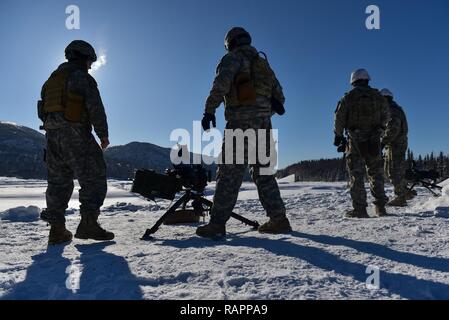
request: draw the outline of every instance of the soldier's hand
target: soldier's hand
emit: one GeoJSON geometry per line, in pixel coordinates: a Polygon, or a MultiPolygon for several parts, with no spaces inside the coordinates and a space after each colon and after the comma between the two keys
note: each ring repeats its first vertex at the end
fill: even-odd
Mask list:
{"type": "Polygon", "coordinates": [[[210,130],[210,124],[212,121],[212,125],[215,129],[216,125],[216,118],[214,114],[211,114],[206,112],[205,114],[204,112],[203,118],[201,123],[202,123],[203,130],[206,131],[210,130]]]}
{"type": "Polygon", "coordinates": [[[343,143],[344,139],[344,137],[342,136],[335,135],[334,142],[334,146],[338,147],[343,143]]]}
{"type": "Polygon", "coordinates": [[[101,147],[104,151],[110,144],[108,137],[104,138],[102,138],[101,141],[101,147]]]}

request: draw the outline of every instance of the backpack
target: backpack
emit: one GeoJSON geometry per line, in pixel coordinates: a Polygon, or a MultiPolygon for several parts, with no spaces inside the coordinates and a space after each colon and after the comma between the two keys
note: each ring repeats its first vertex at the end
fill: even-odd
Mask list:
{"type": "Polygon", "coordinates": [[[354,88],[345,98],[349,110],[347,126],[350,131],[354,131],[359,130],[365,132],[369,132],[380,129],[382,125],[382,110],[384,99],[377,90],[370,88],[354,88]]]}
{"type": "Polygon", "coordinates": [[[246,72],[240,72],[235,79],[235,84],[237,91],[237,95],[240,105],[255,105],[257,96],[263,96],[267,98],[271,98],[275,75],[269,64],[266,54],[262,52],[259,52],[251,61],[250,73],[246,72]]]}

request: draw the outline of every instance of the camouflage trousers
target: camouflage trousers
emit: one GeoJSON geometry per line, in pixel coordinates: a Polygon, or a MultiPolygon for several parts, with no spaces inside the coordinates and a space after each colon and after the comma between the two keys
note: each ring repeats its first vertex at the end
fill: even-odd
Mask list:
{"type": "Polygon", "coordinates": [[[394,192],[396,196],[400,196],[404,194],[407,188],[407,183],[405,179],[406,165],[405,157],[408,146],[407,143],[399,143],[388,146],[386,150],[385,165],[385,171],[389,179],[394,187],[394,192]]]}
{"type": "MultiPolygon", "coordinates": [[[[262,205],[270,218],[285,217],[286,211],[274,174],[268,175],[261,174],[261,171],[265,166],[259,163],[258,159],[254,162],[248,161],[248,143],[244,139],[244,151],[245,155],[244,164],[229,164],[223,163],[218,165],[216,188],[213,204],[211,211],[211,223],[218,224],[225,224],[229,219],[237,201],[240,188],[242,184],[246,168],[250,167],[251,176],[257,187],[259,198],[262,205]]],[[[240,129],[244,131],[250,129],[261,130],[266,130],[268,140],[273,138],[269,132],[271,128],[271,120],[268,118],[256,118],[245,120],[228,121],[226,128],[231,130],[240,129]]],[[[225,148],[226,142],[226,134],[223,143],[221,158],[223,162],[226,157],[226,152],[230,150],[225,148]]],[[[236,157],[236,147],[231,150],[235,159],[236,157]]],[[[267,141],[267,147],[271,144],[267,141]]],[[[267,148],[267,154],[271,150],[267,148]]]]}
{"type": "Polygon", "coordinates": [[[384,170],[380,144],[380,138],[374,137],[370,140],[361,142],[350,139],[346,157],[348,170],[350,177],[350,192],[352,199],[354,209],[363,209],[367,207],[367,198],[364,181],[365,173],[367,173],[369,183],[372,195],[375,199],[374,204],[380,206],[384,206],[388,200],[385,194],[384,185],[384,170]]]}
{"type": "Polygon", "coordinates": [[[75,128],[71,126],[53,130],[47,130],[46,137],[47,144],[46,161],[48,172],[48,185],[46,193],[47,211],[51,218],[58,221],[65,221],[64,215],[73,192],[74,186],[73,179],[77,178],[81,188],[79,192],[80,209],[81,215],[91,214],[97,216],[107,194],[106,166],[103,156],[103,152],[90,131],[84,128],[75,128]]]}

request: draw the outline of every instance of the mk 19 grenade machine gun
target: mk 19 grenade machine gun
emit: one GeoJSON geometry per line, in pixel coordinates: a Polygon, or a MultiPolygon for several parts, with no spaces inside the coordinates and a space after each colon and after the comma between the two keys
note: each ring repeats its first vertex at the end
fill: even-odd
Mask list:
{"type": "MultiPolygon", "coordinates": [[[[211,208],[213,203],[204,197],[205,188],[211,180],[211,174],[201,165],[191,165],[181,164],[174,166],[174,169],[167,169],[165,174],[156,173],[154,170],[140,170],[136,171],[132,187],[131,192],[136,193],[150,200],[154,200],[157,198],[174,201],[178,193],[181,195],[177,200],[153,226],[147,229],[141,240],[153,240],[152,235],[156,233],[162,224],[169,225],[184,223],[199,223],[202,216],[204,218],[211,208]],[[191,208],[187,209],[188,204],[191,203],[191,208]]],[[[252,221],[232,212],[231,217],[255,229],[259,227],[258,221],[252,221]]]]}

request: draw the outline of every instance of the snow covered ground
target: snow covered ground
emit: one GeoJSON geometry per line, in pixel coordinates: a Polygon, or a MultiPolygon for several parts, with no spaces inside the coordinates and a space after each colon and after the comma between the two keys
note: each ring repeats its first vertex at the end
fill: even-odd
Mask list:
{"type": "MultiPolygon", "coordinates": [[[[294,231],[291,235],[272,236],[260,234],[232,219],[229,223],[227,240],[215,242],[197,238],[194,225],[162,226],[154,242],[145,242],[138,239],[161,215],[170,202],[161,201],[156,205],[129,193],[130,182],[110,181],[108,198],[105,204],[101,221],[104,227],[116,233],[114,242],[98,243],[75,240],[70,245],[48,247],[46,243],[49,227],[39,220],[36,209],[45,207],[45,182],[0,177],[0,299],[449,299],[449,188],[441,198],[433,198],[425,190],[404,209],[390,209],[391,217],[363,220],[344,219],[343,213],[350,208],[350,199],[345,183],[301,183],[281,182],[280,186],[294,231]],[[367,285],[367,278],[375,279],[379,269],[379,290],[367,285]]],[[[259,202],[254,185],[244,183],[235,212],[263,223],[267,219],[259,202]]],[[[68,215],[68,229],[75,231],[79,219],[76,191],[68,215]]],[[[207,193],[209,197],[214,193],[212,184],[207,193]]]]}

